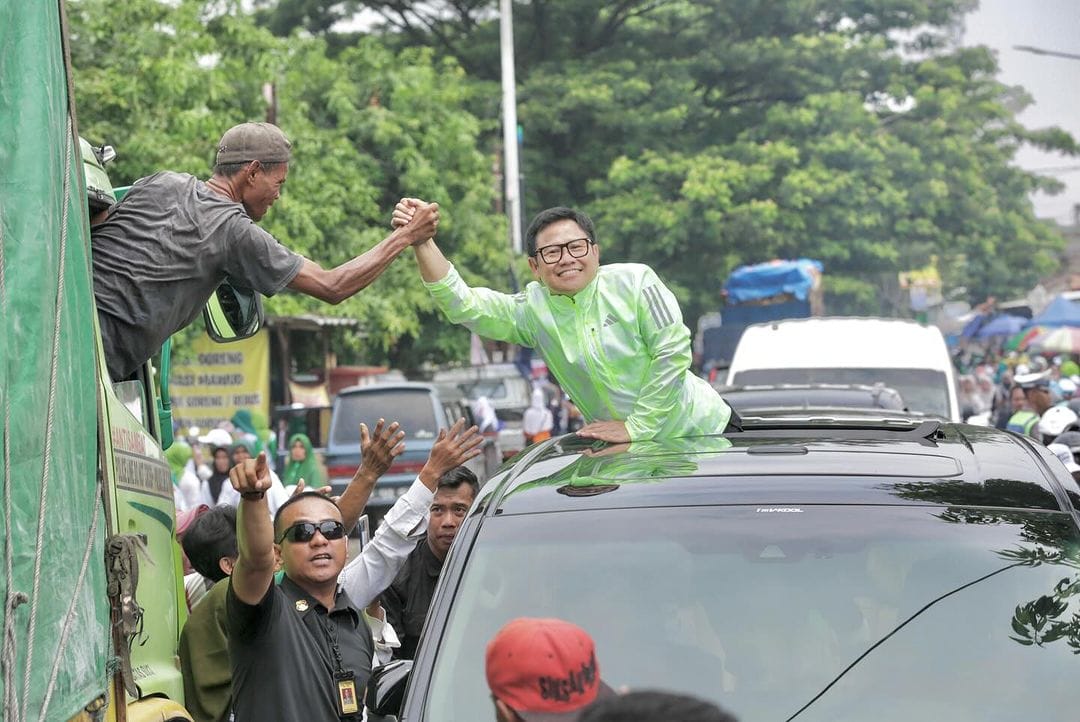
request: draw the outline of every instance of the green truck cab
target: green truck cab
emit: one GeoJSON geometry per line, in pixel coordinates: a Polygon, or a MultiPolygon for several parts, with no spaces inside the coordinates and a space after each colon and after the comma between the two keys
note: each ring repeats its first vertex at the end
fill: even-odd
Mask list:
{"type": "MultiPolygon", "coordinates": [[[[0,397],[0,582],[4,603],[0,679],[4,720],[191,720],[183,705],[183,687],[177,656],[177,640],[186,616],[180,550],[176,540],[173,482],[162,451],[172,442],[167,399],[167,351],[158,370],[147,363],[133,378],[113,384],[105,368],[93,292],[88,196],[65,55],[62,1],[24,0],[0,8],[0,44],[7,60],[0,67],[0,169],[0,397]]],[[[209,303],[205,318],[214,340],[225,341],[249,335],[259,327],[259,298],[226,287],[209,303]]],[[[92,179],[90,193],[103,190],[92,179]]]]}

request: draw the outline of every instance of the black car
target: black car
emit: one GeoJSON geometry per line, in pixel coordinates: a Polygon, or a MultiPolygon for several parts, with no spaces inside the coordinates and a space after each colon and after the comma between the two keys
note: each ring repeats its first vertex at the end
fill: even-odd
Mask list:
{"type": "MultiPolygon", "coordinates": [[[[505,622],[519,616],[564,618],[585,628],[596,641],[601,677],[612,687],[678,690],[716,701],[744,722],[1073,721],[1080,715],[1075,681],[1080,658],[1080,487],[1046,449],[1008,432],[935,420],[854,417],[845,419],[755,419],[730,435],[610,446],[566,436],[540,443],[486,484],[456,540],[439,585],[399,714],[407,722],[478,722],[494,718],[483,670],[485,645],[505,622]]],[[[391,699],[395,690],[388,679],[370,688],[369,701],[391,699]]]]}

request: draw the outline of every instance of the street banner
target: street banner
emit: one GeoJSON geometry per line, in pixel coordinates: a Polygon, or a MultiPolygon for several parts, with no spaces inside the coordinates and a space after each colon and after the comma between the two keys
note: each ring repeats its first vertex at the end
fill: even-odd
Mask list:
{"type": "Polygon", "coordinates": [[[173,365],[170,377],[170,387],[174,419],[179,428],[198,427],[201,433],[218,426],[220,422],[229,420],[238,409],[262,412],[265,418],[269,418],[269,334],[264,328],[251,338],[226,344],[215,343],[207,335],[200,335],[193,345],[194,354],[187,363],[173,365]]]}

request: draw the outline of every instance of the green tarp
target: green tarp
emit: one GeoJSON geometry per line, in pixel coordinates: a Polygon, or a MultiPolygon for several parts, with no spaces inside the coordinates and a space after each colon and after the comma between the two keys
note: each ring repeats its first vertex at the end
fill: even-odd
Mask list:
{"type": "Polygon", "coordinates": [[[96,489],[96,373],[86,209],[78,150],[70,128],[58,0],[0,0],[0,266],[0,413],[3,417],[3,457],[0,472],[0,584],[5,601],[20,593],[28,600],[4,618],[4,635],[14,635],[14,650],[5,644],[0,672],[4,720],[65,720],[106,689],[109,647],[103,557],[104,522],[96,489]]]}

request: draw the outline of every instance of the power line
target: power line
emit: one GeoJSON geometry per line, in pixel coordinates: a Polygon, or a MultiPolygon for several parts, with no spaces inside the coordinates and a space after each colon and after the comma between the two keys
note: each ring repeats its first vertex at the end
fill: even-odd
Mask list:
{"type": "Polygon", "coordinates": [[[1013,48],[1024,52],[1028,52],[1033,54],[1060,57],[1071,59],[1080,60],[1080,54],[1069,53],[1022,45],[1014,45],[1013,48]]]}

